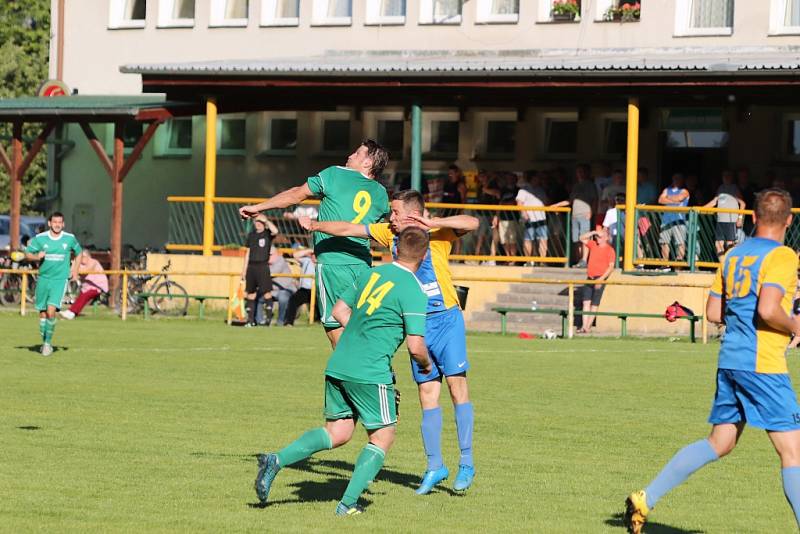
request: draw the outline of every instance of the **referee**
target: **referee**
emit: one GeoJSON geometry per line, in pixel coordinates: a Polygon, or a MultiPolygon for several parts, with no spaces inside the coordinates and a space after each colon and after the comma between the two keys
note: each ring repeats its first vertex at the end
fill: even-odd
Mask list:
{"type": "Polygon", "coordinates": [[[272,241],[279,233],[277,227],[262,214],[254,218],[254,229],[248,234],[245,244],[247,248],[242,275],[242,278],[245,282],[248,316],[246,327],[257,326],[255,318],[256,308],[256,302],[259,296],[263,296],[265,300],[271,302],[272,283],[268,262],[272,241]]]}

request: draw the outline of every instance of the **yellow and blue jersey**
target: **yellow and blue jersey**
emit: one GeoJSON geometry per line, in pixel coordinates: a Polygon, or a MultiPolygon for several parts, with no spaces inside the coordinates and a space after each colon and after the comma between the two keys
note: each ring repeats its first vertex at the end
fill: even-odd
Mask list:
{"type": "MultiPolygon", "coordinates": [[[[446,310],[458,305],[458,298],[453,284],[449,266],[449,257],[452,247],[452,242],[458,239],[458,235],[450,229],[431,229],[429,249],[416,274],[428,298],[427,314],[446,310]]],[[[397,239],[387,223],[367,224],[367,231],[369,236],[378,243],[389,248],[394,259],[397,257],[397,239]]]]}
{"type": "Polygon", "coordinates": [[[758,315],[758,296],[762,287],[773,286],[783,291],[781,307],[787,314],[791,314],[794,293],[797,286],[798,256],[793,250],[773,240],[755,237],[747,240],[729,251],[722,261],[711,289],[711,295],[723,299],[726,330],[719,356],[718,368],[723,369],[740,370],[768,374],[784,374],[788,372],[785,356],[789,335],[772,329],[758,315]]]}

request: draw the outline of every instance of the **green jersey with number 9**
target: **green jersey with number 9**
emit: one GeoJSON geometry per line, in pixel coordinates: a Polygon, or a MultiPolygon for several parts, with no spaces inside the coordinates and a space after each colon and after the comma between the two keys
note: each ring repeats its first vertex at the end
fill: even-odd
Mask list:
{"type": "Polygon", "coordinates": [[[391,362],[395,352],[407,335],[424,336],[427,307],[427,297],[415,275],[408,269],[396,263],[382,265],[366,271],[359,277],[355,286],[345,291],[341,298],[351,309],[350,319],[327,365],[325,375],[345,381],[370,384],[392,384],[391,362]]]}
{"type": "MultiPolygon", "coordinates": [[[[388,216],[389,210],[388,194],[381,184],[356,170],[338,166],[332,166],[307,179],[307,185],[314,195],[321,197],[319,212],[319,221],[345,221],[357,224],[373,224],[388,216]]],[[[363,263],[372,264],[369,242],[368,238],[338,237],[318,232],[314,232],[314,248],[318,263],[329,265],[349,265],[363,263]]]]}

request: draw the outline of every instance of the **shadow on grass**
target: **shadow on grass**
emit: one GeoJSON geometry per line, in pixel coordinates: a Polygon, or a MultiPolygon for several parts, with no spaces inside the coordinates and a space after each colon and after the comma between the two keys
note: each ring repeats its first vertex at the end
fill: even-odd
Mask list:
{"type": "MultiPolygon", "coordinates": [[[[667,525],[655,522],[648,522],[645,525],[643,529],[647,534],[703,534],[705,531],[697,530],[688,530],[667,525]]],[[[622,513],[618,513],[605,521],[606,525],[622,528],[624,527],[622,513]]]]}
{"type": "MultiPolygon", "coordinates": [[[[41,349],[41,344],[34,344],[36,345],[22,346],[17,346],[13,348],[21,350],[27,350],[31,352],[39,354],[41,349]]],[[[54,354],[61,351],[68,351],[70,347],[62,346],[57,346],[53,345],[53,352],[54,354]]]]}
{"type": "Polygon", "coordinates": [[[27,425],[25,426],[20,426],[16,427],[17,429],[21,430],[30,431],[34,431],[42,429],[40,428],[42,427],[31,425],[27,425]]]}

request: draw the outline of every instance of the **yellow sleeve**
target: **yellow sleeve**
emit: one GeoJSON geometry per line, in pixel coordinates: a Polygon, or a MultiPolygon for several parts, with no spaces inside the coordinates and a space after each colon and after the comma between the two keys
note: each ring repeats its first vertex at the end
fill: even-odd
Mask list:
{"type": "Polygon", "coordinates": [[[448,228],[436,228],[430,231],[430,236],[431,240],[447,241],[451,242],[459,239],[459,237],[452,229],[448,228]]]}
{"type": "Polygon", "coordinates": [[[710,289],[710,295],[716,297],[722,297],[724,294],[724,288],[723,284],[724,280],[724,269],[726,264],[727,258],[727,253],[720,259],[720,265],[716,272],[713,282],[710,289]]]}
{"type": "Polygon", "coordinates": [[[391,247],[393,242],[394,236],[388,223],[376,223],[367,225],[367,231],[370,237],[379,244],[387,247],[391,247]]]}
{"type": "Polygon", "coordinates": [[[788,293],[793,295],[797,287],[798,256],[793,250],[788,247],[782,246],[771,251],[764,260],[764,264],[762,268],[763,276],[760,287],[769,286],[777,287],[782,290],[784,294],[788,293]]]}

